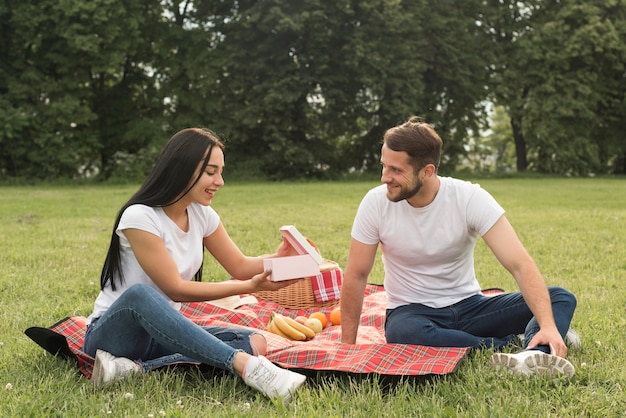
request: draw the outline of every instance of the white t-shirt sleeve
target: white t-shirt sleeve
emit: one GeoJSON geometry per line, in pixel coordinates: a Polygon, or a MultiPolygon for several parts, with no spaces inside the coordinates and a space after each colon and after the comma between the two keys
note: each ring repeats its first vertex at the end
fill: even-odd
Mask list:
{"type": "Polygon", "coordinates": [[[378,244],[380,239],[379,232],[379,221],[381,208],[379,206],[380,199],[376,199],[375,193],[381,193],[380,186],[378,186],[367,193],[362,200],[357,211],[352,228],[351,236],[356,240],[367,245],[373,245],[378,244]]]}
{"type": "Polygon", "coordinates": [[[131,228],[137,229],[151,233],[157,236],[161,236],[163,229],[161,222],[153,208],[144,205],[136,204],[128,207],[123,213],[116,231],[118,235],[122,236],[121,231],[131,228]]]}
{"type": "Polygon", "coordinates": [[[481,237],[490,229],[505,212],[501,205],[494,199],[492,195],[478,185],[474,185],[474,192],[468,200],[467,211],[467,222],[481,237]]]}

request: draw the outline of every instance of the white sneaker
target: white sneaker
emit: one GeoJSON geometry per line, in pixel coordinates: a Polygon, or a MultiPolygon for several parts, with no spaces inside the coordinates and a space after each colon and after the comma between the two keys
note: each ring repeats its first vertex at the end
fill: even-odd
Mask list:
{"type": "Polygon", "coordinates": [[[576,331],[570,328],[567,333],[565,338],[564,341],[568,347],[574,348],[577,349],[581,347],[582,343],[580,337],[576,331]]]}
{"type": "Polygon", "coordinates": [[[285,404],[289,403],[294,392],[306,381],[306,376],[279,367],[275,365],[263,356],[257,356],[258,361],[256,367],[252,370],[246,370],[244,381],[246,384],[259,391],[271,399],[279,398],[283,398],[285,404]]]}
{"type": "Polygon", "coordinates": [[[140,372],[141,370],[140,366],[132,360],[121,357],[116,357],[105,351],[101,350],[97,350],[91,380],[95,388],[103,387],[113,382],[124,378],[131,374],[140,372]]]}
{"type": "Polygon", "coordinates": [[[550,354],[544,353],[538,350],[526,350],[515,354],[499,353],[494,353],[490,360],[490,366],[498,369],[505,368],[512,372],[525,375],[538,374],[544,374],[550,377],[557,377],[561,375],[568,377],[572,377],[575,372],[574,366],[566,359],[550,354]]]}

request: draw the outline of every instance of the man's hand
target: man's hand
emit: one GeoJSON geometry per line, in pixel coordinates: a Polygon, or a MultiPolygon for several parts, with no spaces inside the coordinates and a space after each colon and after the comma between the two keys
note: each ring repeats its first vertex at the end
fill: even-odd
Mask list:
{"type": "Polygon", "coordinates": [[[540,345],[544,345],[549,346],[552,354],[564,358],[567,356],[567,347],[563,339],[559,334],[558,330],[554,329],[549,331],[540,330],[532,339],[529,343],[528,348],[533,348],[540,345]]]}

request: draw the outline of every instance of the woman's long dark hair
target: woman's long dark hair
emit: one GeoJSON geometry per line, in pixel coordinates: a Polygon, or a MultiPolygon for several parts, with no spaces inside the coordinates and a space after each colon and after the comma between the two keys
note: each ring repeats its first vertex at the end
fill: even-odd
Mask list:
{"type": "MultiPolygon", "coordinates": [[[[203,174],[208,163],[214,146],[224,149],[224,144],[216,134],[207,129],[189,128],[178,132],[167,142],[151,171],[140,188],[122,207],[118,213],[112,232],[110,244],[101,275],[100,283],[103,290],[110,281],[112,290],[116,290],[115,278],[119,276],[120,284],[124,281],[121,268],[120,249],[120,240],[116,232],[123,212],[130,206],[134,204],[141,204],[153,207],[164,207],[175,203],[184,197],[197,182],[203,174]],[[201,160],[202,166],[196,178],[191,181],[201,160]]],[[[201,280],[202,272],[202,266],[195,275],[195,280],[201,280]]]]}

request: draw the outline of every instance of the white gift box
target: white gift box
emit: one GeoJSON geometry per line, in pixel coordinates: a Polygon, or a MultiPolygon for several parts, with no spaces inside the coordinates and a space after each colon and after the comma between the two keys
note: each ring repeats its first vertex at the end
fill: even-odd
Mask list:
{"type": "Polygon", "coordinates": [[[264,269],[272,271],[270,278],[271,281],[278,281],[315,276],[320,273],[320,265],[324,262],[323,258],[317,251],[297,229],[292,225],[285,225],[279,229],[282,234],[296,250],[299,255],[264,259],[264,269]]]}
{"type": "Polygon", "coordinates": [[[310,255],[297,255],[293,256],[273,258],[264,259],[264,270],[271,270],[270,281],[280,281],[315,276],[320,273],[319,265],[310,255]]]}

